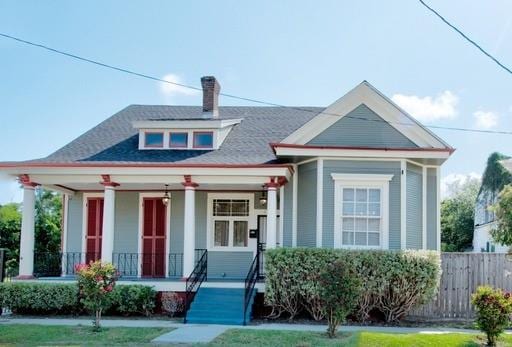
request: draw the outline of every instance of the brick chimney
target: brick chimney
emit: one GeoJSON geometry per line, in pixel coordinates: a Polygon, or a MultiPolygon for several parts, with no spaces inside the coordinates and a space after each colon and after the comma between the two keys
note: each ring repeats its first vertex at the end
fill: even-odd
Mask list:
{"type": "Polygon", "coordinates": [[[220,85],[214,76],[205,76],[201,78],[201,82],[203,91],[203,118],[218,118],[219,111],[218,110],[218,100],[220,89],[220,85]]]}

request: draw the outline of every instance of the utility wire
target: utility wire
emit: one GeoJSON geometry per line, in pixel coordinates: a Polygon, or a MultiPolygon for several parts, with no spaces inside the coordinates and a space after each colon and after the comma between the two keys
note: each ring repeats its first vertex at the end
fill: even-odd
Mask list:
{"type": "Polygon", "coordinates": [[[510,74],[512,74],[512,69],[506,66],[496,58],[492,54],[488,52],[480,45],[470,38],[454,25],[452,24],[446,19],[438,12],[434,9],[428,5],[422,0],[418,0],[421,4],[434,14],[446,24],[455,31],[466,40],[474,46],[485,55],[492,60],[499,66],[510,74]]]}
{"type": "MultiPolygon", "coordinates": [[[[62,55],[85,62],[93,64],[120,72],[155,81],[174,85],[193,90],[202,91],[202,88],[197,87],[163,79],[105,63],[80,56],[44,45],[19,38],[0,32],[0,36],[22,43],[46,50],[58,54],[62,55]]],[[[219,94],[225,97],[275,107],[293,109],[298,111],[311,113],[338,116],[342,116],[339,114],[331,113],[323,111],[319,112],[303,107],[289,106],[235,95],[221,92],[219,94]]],[[[501,134],[512,135],[512,131],[498,131],[478,129],[464,128],[448,127],[431,125],[427,125],[428,128],[457,131],[482,133],[501,134]]],[[[391,122],[381,119],[373,119],[356,116],[345,115],[344,117],[366,121],[409,126],[415,126],[419,124],[415,122],[391,122]]]]}

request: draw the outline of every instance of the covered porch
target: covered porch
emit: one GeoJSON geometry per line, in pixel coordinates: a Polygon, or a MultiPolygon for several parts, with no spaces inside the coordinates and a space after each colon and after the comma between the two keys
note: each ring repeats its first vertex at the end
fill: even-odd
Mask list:
{"type": "Polygon", "coordinates": [[[260,165],[253,167],[170,167],[150,165],[142,167],[94,167],[32,167],[17,175],[24,188],[23,214],[21,237],[19,279],[72,280],[76,264],[98,260],[114,263],[123,281],[179,282],[191,277],[199,266],[203,267],[205,280],[216,282],[243,282],[258,262],[258,277],[263,276],[263,261],[262,250],[283,246],[285,203],[289,180],[293,174],[293,167],[286,165],[260,165]],[[34,190],[38,185],[63,193],[62,247],[60,254],[34,253],[34,190]]]}

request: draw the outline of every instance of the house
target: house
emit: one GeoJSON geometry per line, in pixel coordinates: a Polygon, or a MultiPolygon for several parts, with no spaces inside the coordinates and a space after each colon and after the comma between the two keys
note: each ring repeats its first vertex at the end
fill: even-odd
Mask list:
{"type": "Polygon", "coordinates": [[[507,166],[510,166],[510,160],[506,160],[507,157],[499,153],[494,153],[489,156],[486,168],[482,178],[482,183],[475,205],[475,210],[473,240],[473,252],[486,252],[507,253],[510,247],[499,244],[494,241],[491,236],[491,230],[496,227],[495,213],[489,208],[497,203],[499,194],[505,185],[512,182],[512,176],[507,170],[507,166]]]}
{"type": "MultiPolygon", "coordinates": [[[[57,259],[59,280],[71,280],[75,263],[97,259],[112,262],[117,266],[125,282],[145,281],[159,290],[186,291],[200,295],[215,287],[209,296],[224,290],[242,288],[262,274],[263,250],[279,247],[311,247],[377,249],[440,249],[440,198],[439,189],[440,167],[455,150],[365,81],[327,107],[280,107],[218,106],[220,86],[215,77],[202,77],[203,106],[162,106],[130,105],[46,158],[0,164],[0,170],[18,178],[24,189],[19,278],[32,278],[34,274],[45,274],[37,268],[39,263],[48,264],[47,255],[34,254],[34,187],[41,186],[64,193],[63,253],[57,259]]],[[[256,289],[264,292],[264,283],[256,283],[256,289]]]]}

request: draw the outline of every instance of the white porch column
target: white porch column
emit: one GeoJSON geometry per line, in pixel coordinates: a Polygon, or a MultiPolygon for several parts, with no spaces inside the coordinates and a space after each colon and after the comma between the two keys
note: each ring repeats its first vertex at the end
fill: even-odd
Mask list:
{"type": "Polygon", "coordinates": [[[20,180],[24,186],[23,199],[22,221],[20,239],[20,255],[19,274],[18,278],[23,279],[28,279],[33,277],[34,257],[35,229],[35,187],[36,185],[28,181],[24,181],[20,180]]]}
{"type": "Polygon", "coordinates": [[[102,229],[101,260],[104,262],[112,262],[112,257],[114,242],[115,214],[115,187],[119,185],[119,184],[110,181],[110,177],[104,174],[102,184],[105,187],[104,192],[104,201],[103,214],[102,229]]]}
{"type": "Polygon", "coordinates": [[[277,204],[277,191],[278,183],[272,178],[270,183],[266,183],[267,189],[267,218],[266,233],[267,231],[266,240],[266,248],[271,249],[276,248],[277,240],[277,210],[276,212],[277,204]]]}
{"type": "Polygon", "coordinates": [[[195,266],[195,189],[198,185],[192,181],[190,176],[185,176],[185,182],[182,183],[185,189],[184,219],[184,237],[183,260],[183,277],[186,278],[191,274],[195,266]]]}

